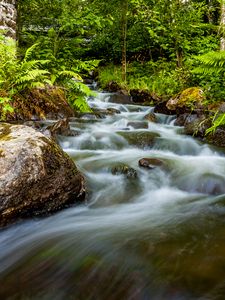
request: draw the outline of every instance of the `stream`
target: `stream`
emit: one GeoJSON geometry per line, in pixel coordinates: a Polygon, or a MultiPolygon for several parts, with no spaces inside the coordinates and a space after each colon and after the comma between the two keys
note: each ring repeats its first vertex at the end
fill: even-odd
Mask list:
{"type": "Polygon", "coordinates": [[[75,160],[78,167],[85,176],[88,189],[87,203],[73,206],[46,218],[38,218],[22,222],[0,231],[0,300],[23,300],[90,300],[119,300],[128,299],[132,300],[225,299],[225,157],[224,152],[183,134],[183,128],[174,126],[175,117],[157,114],[157,123],[145,121],[144,116],[153,111],[153,107],[115,103],[112,94],[98,92],[95,97],[89,99],[90,106],[94,108],[119,110],[120,112],[101,119],[84,118],[80,120],[75,118],[70,123],[72,129],[78,131],[80,135],[73,137],[59,137],[59,141],[63,149],[75,160]],[[130,137],[144,132],[156,134],[152,145],[136,145],[129,142],[130,137]],[[160,160],[163,164],[152,169],[140,167],[138,163],[141,158],[152,158],[160,160]],[[135,176],[128,176],[119,172],[111,172],[120,163],[136,170],[135,176]],[[145,128],[133,129],[139,125],[145,128]]]}

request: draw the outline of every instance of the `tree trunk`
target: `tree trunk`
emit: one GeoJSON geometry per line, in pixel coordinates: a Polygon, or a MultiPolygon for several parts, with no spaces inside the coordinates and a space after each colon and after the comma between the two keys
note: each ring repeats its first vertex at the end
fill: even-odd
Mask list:
{"type": "Polygon", "coordinates": [[[220,28],[221,35],[220,42],[220,50],[224,51],[225,49],[225,0],[221,0],[221,11],[220,28]]]}
{"type": "Polygon", "coordinates": [[[16,23],[17,19],[16,0],[0,0],[0,30],[3,30],[5,35],[14,39],[16,39],[16,23]]]}
{"type": "Polygon", "coordinates": [[[127,66],[127,22],[128,4],[128,0],[123,0],[122,5],[122,16],[121,20],[122,26],[122,80],[126,82],[127,66]]]}
{"type": "Polygon", "coordinates": [[[177,60],[176,63],[178,68],[182,68],[183,66],[183,57],[182,50],[181,49],[177,49],[176,52],[176,56],[177,60]]]}

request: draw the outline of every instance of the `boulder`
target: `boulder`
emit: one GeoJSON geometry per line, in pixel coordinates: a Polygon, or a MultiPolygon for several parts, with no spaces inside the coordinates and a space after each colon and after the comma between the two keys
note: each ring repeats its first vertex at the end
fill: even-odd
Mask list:
{"type": "Polygon", "coordinates": [[[115,165],[111,170],[111,173],[114,175],[124,175],[128,178],[126,179],[134,179],[138,177],[137,172],[136,170],[130,167],[125,164],[117,164],[119,165],[115,165]]]}
{"type": "Polygon", "coordinates": [[[107,91],[112,92],[118,92],[121,88],[121,86],[115,81],[110,81],[105,88],[107,91]]]}
{"type": "Polygon", "coordinates": [[[132,101],[135,103],[145,104],[146,103],[156,103],[160,101],[161,100],[159,96],[154,93],[150,92],[149,90],[135,89],[131,89],[130,92],[131,98],[132,96],[132,101]]]}
{"type": "Polygon", "coordinates": [[[16,39],[16,33],[17,23],[16,25],[17,17],[17,9],[16,0],[0,0],[0,30],[4,32],[5,35],[14,39],[16,39]]]}
{"type": "Polygon", "coordinates": [[[120,93],[115,93],[111,95],[109,99],[109,102],[121,104],[133,104],[132,100],[131,102],[131,97],[128,95],[120,93]]]}
{"type": "Polygon", "coordinates": [[[166,105],[168,109],[172,111],[176,111],[177,114],[185,113],[186,112],[190,112],[196,109],[202,108],[202,103],[205,98],[203,90],[198,87],[192,87],[186,89],[179,94],[179,95],[174,98],[172,98],[168,101],[166,105]]]}
{"type": "Polygon", "coordinates": [[[205,140],[209,143],[219,147],[225,147],[225,127],[223,126],[218,126],[215,131],[205,136],[205,140]]]}
{"type": "Polygon", "coordinates": [[[129,127],[130,126],[134,128],[135,129],[148,129],[148,123],[146,122],[135,121],[133,122],[128,122],[127,126],[129,127]]]}
{"type": "Polygon", "coordinates": [[[184,130],[185,134],[190,135],[194,135],[197,137],[201,137],[202,139],[205,135],[206,131],[211,125],[211,119],[203,114],[202,115],[194,114],[190,114],[186,113],[179,116],[178,117],[175,122],[175,125],[182,126],[184,126],[184,130]]]}
{"type": "Polygon", "coordinates": [[[177,113],[175,112],[177,111],[168,109],[167,105],[167,101],[162,101],[158,103],[157,103],[154,108],[154,112],[157,113],[159,113],[169,115],[174,115],[177,113]]]}
{"type": "Polygon", "coordinates": [[[143,158],[139,160],[139,166],[145,168],[149,169],[153,169],[157,167],[163,166],[164,164],[165,163],[161,160],[156,158],[143,158]]]}
{"type": "Polygon", "coordinates": [[[47,126],[42,133],[46,135],[55,139],[57,135],[68,136],[76,136],[80,135],[80,132],[78,131],[72,130],[70,127],[69,120],[67,119],[63,119],[56,122],[52,125],[47,126]]]}
{"type": "Polygon", "coordinates": [[[148,131],[123,131],[117,133],[119,134],[127,140],[130,145],[136,146],[142,148],[146,148],[153,147],[156,138],[161,136],[157,133],[148,131]]]}
{"type": "Polygon", "coordinates": [[[24,217],[49,214],[77,201],[82,201],[85,196],[84,178],[77,169],[72,159],[53,141],[34,129],[23,125],[13,125],[2,123],[0,126],[0,225],[2,226],[24,217]]]}
{"type": "Polygon", "coordinates": [[[144,116],[144,119],[150,122],[157,123],[157,118],[155,114],[151,112],[149,113],[148,114],[144,116]]]}
{"type": "Polygon", "coordinates": [[[110,108],[112,107],[108,108],[107,107],[107,112],[108,112],[113,115],[114,114],[121,114],[121,111],[115,108],[110,108]]]}
{"type": "MultiPolygon", "coordinates": [[[[66,99],[65,91],[61,88],[52,86],[52,87],[39,88],[31,90],[29,93],[25,92],[15,97],[14,98],[12,104],[14,111],[11,113],[7,113],[4,119],[8,121],[31,120],[43,120],[47,119],[56,120],[66,118],[74,117],[75,115],[73,108],[69,104],[66,99]]],[[[3,107],[4,106],[0,105],[0,118],[3,114],[3,107]]]]}

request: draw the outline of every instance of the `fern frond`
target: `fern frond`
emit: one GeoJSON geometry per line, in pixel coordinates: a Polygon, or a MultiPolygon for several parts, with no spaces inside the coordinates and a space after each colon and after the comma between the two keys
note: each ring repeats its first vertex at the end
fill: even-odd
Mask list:
{"type": "Polygon", "coordinates": [[[50,74],[49,73],[49,72],[45,70],[41,70],[37,69],[35,70],[31,70],[26,73],[23,75],[21,74],[15,81],[16,86],[18,84],[22,84],[27,82],[27,83],[36,79],[41,76],[46,75],[50,74]]]}
{"type": "Polygon", "coordinates": [[[225,71],[225,70],[221,70],[221,68],[215,67],[211,67],[213,66],[209,67],[204,65],[197,67],[192,70],[192,73],[197,74],[202,74],[209,75],[218,74],[223,71],[225,71]]]}
{"type": "Polygon", "coordinates": [[[46,60],[33,60],[29,61],[22,61],[20,65],[20,72],[25,71],[25,72],[29,70],[42,67],[42,65],[47,63],[50,61],[46,60]]]}
{"type": "Polygon", "coordinates": [[[198,60],[204,64],[212,66],[217,66],[221,67],[224,66],[225,62],[225,51],[221,51],[217,52],[215,51],[213,51],[206,54],[200,56],[194,57],[198,60]]]}
{"type": "Polygon", "coordinates": [[[46,85],[42,82],[31,82],[30,84],[30,88],[44,88],[45,86],[46,85]]]}
{"type": "Polygon", "coordinates": [[[221,51],[217,52],[214,51],[200,56],[195,56],[195,59],[199,61],[201,64],[202,65],[198,67],[193,70],[193,73],[207,74],[211,74],[223,72],[225,71],[224,69],[225,65],[225,51],[221,51]]]}
{"type": "Polygon", "coordinates": [[[65,71],[61,71],[56,75],[57,77],[62,76],[73,78],[74,78],[79,81],[83,81],[82,77],[78,74],[72,71],[68,70],[63,70],[65,71]]]}
{"type": "Polygon", "coordinates": [[[208,134],[212,132],[214,133],[216,131],[217,127],[224,125],[225,125],[225,113],[218,115],[218,113],[216,113],[216,115],[214,117],[213,121],[213,125],[209,128],[206,130],[206,134],[208,134]]]}
{"type": "Polygon", "coordinates": [[[27,61],[31,57],[34,50],[39,44],[40,43],[36,43],[34,44],[26,50],[25,57],[24,56],[24,61],[27,61]]]}
{"type": "Polygon", "coordinates": [[[92,111],[87,102],[86,101],[85,97],[81,96],[78,96],[73,103],[73,105],[78,111],[83,112],[90,112],[92,111]]]}

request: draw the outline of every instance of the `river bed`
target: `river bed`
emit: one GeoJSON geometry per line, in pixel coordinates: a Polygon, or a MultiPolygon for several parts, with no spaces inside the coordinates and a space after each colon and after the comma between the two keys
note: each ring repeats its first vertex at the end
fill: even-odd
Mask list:
{"type": "Polygon", "coordinates": [[[112,94],[98,92],[96,96],[89,99],[90,106],[102,109],[113,108],[121,112],[102,119],[74,119],[70,124],[72,129],[81,132],[77,137],[59,137],[59,141],[63,149],[75,160],[78,167],[85,176],[88,188],[88,194],[85,204],[73,206],[47,218],[39,218],[19,223],[0,232],[0,299],[74,300],[103,299],[110,300],[133,299],[131,300],[225,299],[225,157],[223,151],[211,147],[183,134],[183,128],[174,126],[174,117],[156,114],[157,123],[145,121],[145,115],[153,111],[153,107],[115,103],[111,102],[112,94]],[[149,132],[157,134],[153,145],[132,145],[123,135],[149,132]],[[118,164],[124,164],[137,171],[136,178],[129,178],[123,174],[112,174],[112,168],[118,164]],[[140,167],[138,163],[141,158],[155,158],[163,162],[163,166],[150,169],[140,167]],[[144,121],[145,128],[134,129],[133,125],[144,121]]]}

